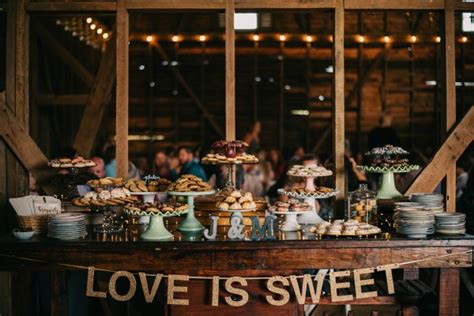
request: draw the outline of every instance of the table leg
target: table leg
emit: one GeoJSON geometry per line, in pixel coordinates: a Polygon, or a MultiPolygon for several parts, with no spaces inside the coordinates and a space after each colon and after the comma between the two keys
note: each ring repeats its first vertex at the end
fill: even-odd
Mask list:
{"type": "Polygon", "coordinates": [[[439,316],[459,316],[460,285],[460,273],[459,269],[453,268],[442,268],[440,270],[439,283],[440,281],[439,292],[439,316]]]}

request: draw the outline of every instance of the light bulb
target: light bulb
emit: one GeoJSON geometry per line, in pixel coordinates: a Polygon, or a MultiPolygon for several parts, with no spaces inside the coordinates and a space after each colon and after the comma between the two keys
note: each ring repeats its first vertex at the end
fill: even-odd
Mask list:
{"type": "Polygon", "coordinates": [[[305,41],[309,43],[313,41],[313,37],[310,35],[306,35],[305,37],[305,41]]]}
{"type": "Polygon", "coordinates": [[[87,24],[93,23],[92,22],[92,18],[90,17],[89,16],[86,20],[87,24]]]}
{"type": "Polygon", "coordinates": [[[148,42],[151,42],[153,39],[154,38],[150,35],[149,34],[146,38],[147,43],[148,42]]]}
{"type": "Polygon", "coordinates": [[[95,30],[96,29],[96,25],[94,24],[90,24],[90,28],[91,30],[95,30]]]}
{"type": "Polygon", "coordinates": [[[173,43],[174,42],[178,42],[179,40],[179,36],[177,35],[173,35],[172,38],[173,43]]]}
{"type": "Polygon", "coordinates": [[[102,28],[98,28],[96,32],[97,32],[98,35],[102,34],[103,30],[102,28]]]}
{"type": "Polygon", "coordinates": [[[384,38],[383,39],[385,43],[389,43],[390,41],[390,37],[388,36],[384,36],[384,38]]]}
{"type": "Polygon", "coordinates": [[[205,35],[200,35],[199,38],[200,43],[201,42],[205,42],[207,40],[207,36],[205,35]]]}
{"type": "Polygon", "coordinates": [[[410,38],[411,42],[414,43],[417,41],[417,36],[413,35],[411,35],[410,38]]]}
{"type": "Polygon", "coordinates": [[[280,35],[279,36],[279,40],[282,41],[286,41],[286,35],[282,34],[280,35]]]}
{"type": "Polygon", "coordinates": [[[258,34],[254,34],[252,37],[252,40],[255,41],[259,41],[260,40],[260,36],[258,34]]]}
{"type": "Polygon", "coordinates": [[[442,42],[441,41],[441,37],[440,36],[436,36],[435,38],[435,42],[438,43],[442,42]]]}

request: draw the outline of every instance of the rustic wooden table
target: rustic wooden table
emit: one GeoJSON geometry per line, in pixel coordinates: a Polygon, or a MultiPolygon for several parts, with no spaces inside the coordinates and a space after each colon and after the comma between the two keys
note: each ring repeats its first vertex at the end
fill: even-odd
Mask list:
{"type": "MultiPolygon", "coordinates": [[[[182,235],[174,230],[175,241],[151,242],[141,241],[136,233],[119,234],[114,236],[107,236],[94,233],[90,233],[86,239],[74,241],[60,241],[37,237],[27,241],[19,241],[11,237],[0,238],[0,270],[18,271],[41,270],[64,270],[69,268],[55,264],[59,263],[95,267],[111,270],[144,271],[198,275],[216,275],[261,276],[284,275],[307,269],[354,269],[415,260],[428,257],[440,257],[447,254],[471,251],[474,247],[474,236],[450,237],[435,237],[427,239],[414,240],[393,236],[389,239],[380,238],[328,238],[318,239],[315,235],[308,233],[287,233],[277,232],[277,239],[265,241],[234,241],[226,240],[225,227],[220,227],[217,241],[204,241],[201,235],[182,235]],[[23,258],[33,259],[38,261],[27,260],[23,258]]],[[[459,273],[461,268],[472,267],[472,252],[451,257],[409,264],[402,268],[440,268],[439,285],[439,307],[440,315],[458,315],[459,307],[459,273]]],[[[28,280],[22,280],[21,274],[17,273],[18,283],[13,284],[13,299],[23,291],[28,280]]]]}

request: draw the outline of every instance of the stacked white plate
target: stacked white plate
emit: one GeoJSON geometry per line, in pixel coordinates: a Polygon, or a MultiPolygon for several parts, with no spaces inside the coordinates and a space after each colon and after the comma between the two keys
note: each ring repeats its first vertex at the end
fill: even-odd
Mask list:
{"type": "Polygon", "coordinates": [[[435,227],[437,233],[447,235],[452,235],[465,234],[466,232],[465,225],[466,215],[462,213],[441,213],[439,214],[435,214],[435,218],[436,222],[435,227]]]}
{"type": "Polygon", "coordinates": [[[425,209],[428,210],[432,211],[434,214],[441,213],[445,211],[444,206],[444,197],[442,194],[434,193],[415,193],[410,196],[410,200],[415,203],[418,203],[424,206],[425,209]]]}
{"type": "Polygon", "coordinates": [[[58,239],[69,240],[82,238],[87,235],[86,227],[85,214],[69,213],[61,213],[50,217],[48,225],[48,237],[58,239]]]}
{"type": "Polygon", "coordinates": [[[433,213],[418,206],[397,206],[394,218],[395,220],[396,229],[397,233],[403,234],[410,238],[425,238],[429,235],[434,233],[434,227],[435,219],[433,213]]]}

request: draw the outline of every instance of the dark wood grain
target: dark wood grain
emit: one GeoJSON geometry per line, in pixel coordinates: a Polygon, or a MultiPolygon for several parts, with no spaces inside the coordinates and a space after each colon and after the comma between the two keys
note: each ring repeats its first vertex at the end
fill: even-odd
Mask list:
{"type": "Polygon", "coordinates": [[[460,278],[459,269],[445,268],[440,270],[439,293],[439,315],[459,316],[459,302],[460,282],[460,278]]]}

